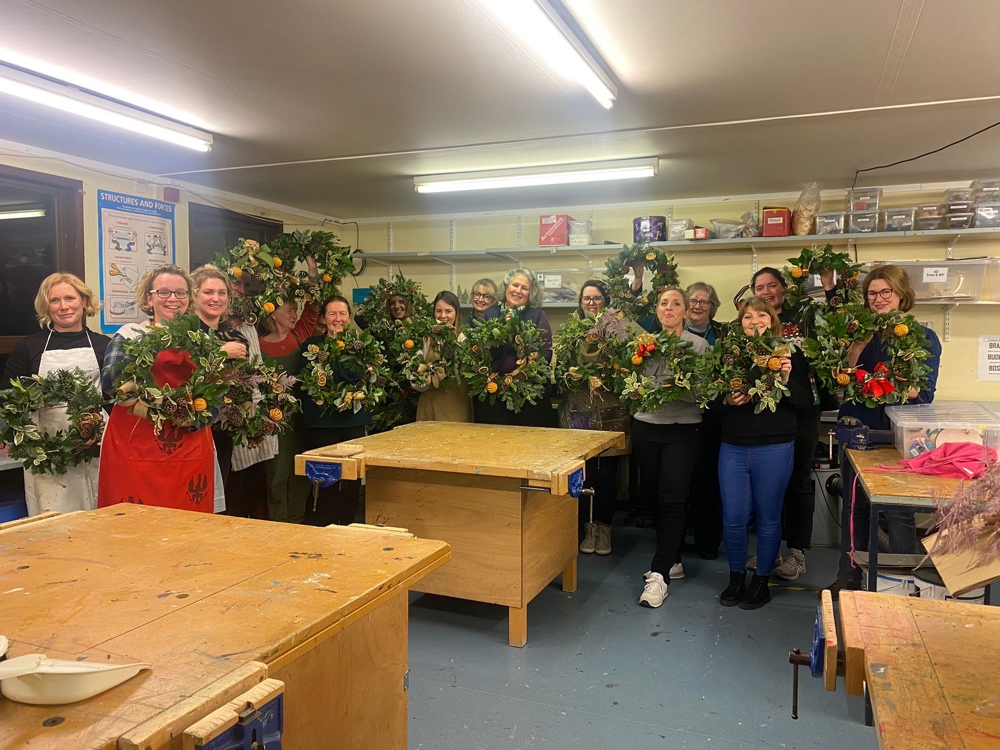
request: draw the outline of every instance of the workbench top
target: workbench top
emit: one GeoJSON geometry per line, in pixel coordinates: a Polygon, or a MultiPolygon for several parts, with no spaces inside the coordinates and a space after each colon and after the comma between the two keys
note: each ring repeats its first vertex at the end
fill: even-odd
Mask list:
{"type": "MultiPolygon", "coordinates": [[[[847,450],[848,457],[860,473],[860,480],[868,494],[875,502],[887,504],[924,505],[929,508],[934,509],[934,499],[949,500],[954,497],[962,480],[903,471],[899,464],[901,456],[895,447],[888,446],[868,451],[847,450]],[[898,471],[868,471],[884,467],[898,469],[898,471]]],[[[845,497],[850,498],[850,488],[844,487],[845,497]]]]}

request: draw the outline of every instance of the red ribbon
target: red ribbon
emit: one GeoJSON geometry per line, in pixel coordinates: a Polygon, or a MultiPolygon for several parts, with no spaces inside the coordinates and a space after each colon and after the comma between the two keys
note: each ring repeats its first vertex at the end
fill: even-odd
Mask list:
{"type": "Polygon", "coordinates": [[[872,373],[860,368],[856,370],[856,376],[859,382],[863,383],[863,392],[868,395],[878,398],[888,394],[893,393],[896,389],[892,383],[885,378],[889,372],[888,368],[884,363],[880,362],[875,367],[872,373]]]}
{"type": "Polygon", "coordinates": [[[644,357],[653,352],[656,348],[655,344],[646,345],[644,344],[639,344],[637,348],[637,356],[644,357]]]}

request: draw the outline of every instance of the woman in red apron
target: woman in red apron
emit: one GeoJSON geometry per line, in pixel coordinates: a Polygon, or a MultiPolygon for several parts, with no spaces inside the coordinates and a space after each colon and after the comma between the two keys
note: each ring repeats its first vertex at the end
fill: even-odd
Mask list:
{"type": "MultiPolygon", "coordinates": [[[[130,406],[118,404],[113,408],[102,447],[98,499],[98,508],[125,502],[208,512],[215,511],[215,461],[211,430],[207,426],[193,431],[168,424],[160,434],[156,432],[152,423],[133,414],[130,406]]],[[[147,323],[122,326],[109,345],[105,356],[102,383],[105,393],[112,393],[114,381],[125,358],[124,343],[148,329],[187,312],[193,291],[191,279],[182,268],[171,265],[163,265],[148,271],[136,287],[137,299],[142,310],[152,317],[147,323]]],[[[185,383],[196,367],[188,353],[180,350],[160,352],[151,371],[157,384],[175,386],[185,383]]]]}
{"type": "MultiPolygon", "coordinates": [[[[13,348],[4,369],[0,387],[6,387],[12,379],[35,375],[45,377],[58,371],[80,368],[91,381],[95,391],[100,392],[100,364],[110,340],[108,336],[89,331],[84,324],[84,317],[96,316],[99,306],[92,291],[77,276],[67,273],[55,273],[43,280],[35,299],[35,312],[43,330],[22,338],[13,348]]],[[[96,500],[99,458],[69,468],[63,474],[36,474],[26,471],[24,477],[26,501],[30,517],[46,511],[68,512],[94,509],[96,500]]],[[[69,427],[65,404],[40,409],[32,417],[43,432],[55,432],[69,427]]]]}

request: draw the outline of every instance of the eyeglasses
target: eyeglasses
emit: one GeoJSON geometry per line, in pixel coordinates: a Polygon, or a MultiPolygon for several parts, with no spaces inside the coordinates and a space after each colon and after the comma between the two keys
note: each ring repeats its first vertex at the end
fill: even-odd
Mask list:
{"type": "Polygon", "coordinates": [[[872,301],[880,297],[880,298],[887,301],[896,291],[890,288],[886,288],[879,290],[869,290],[867,293],[867,299],[872,301]]]}
{"type": "Polygon", "coordinates": [[[179,290],[175,291],[166,289],[159,289],[153,291],[159,298],[164,300],[168,299],[172,296],[179,300],[187,299],[190,293],[186,290],[179,290]]]}
{"type": "Polygon", "coordinates": [[[580,299],[584,303],[599,303],[604,301],[604,296],[600,295],[596,296],[585,296],[580,299]]]}
{"type": "Polygon", "coordinates": [[[489,301],[493,299],[491,295],[487,293],[473,292],[471,296],[473,300],[489,301]]]}
{"type": "Polygon", "coordinates": [[[689,299],[688,302],[690,307],[707,307],[711,305],[710,300],[705,300],[689,299]]]}

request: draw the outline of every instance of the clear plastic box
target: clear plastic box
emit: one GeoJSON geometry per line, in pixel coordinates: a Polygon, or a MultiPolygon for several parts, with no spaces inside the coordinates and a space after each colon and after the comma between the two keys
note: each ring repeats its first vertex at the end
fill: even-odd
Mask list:
{"type": "Polygon", "coordinates": [[[943,206],[939,204],[925,204],[917,207],[916,210],[916,218],[931,218],[929,217],[939,218],[944,212],[943,206]]]}
{"type": "Polygon", "coordinates": [[[849,227],[849,233],[872,233],[878,230],[879,213],[875,210],[870,211],[849,213],[848,217],[849,227]]]}
{"type": "Polygon", "coordinates": [[[995,203],[981,203],[976,205],[974,225],[977,227],[1000,227],[1000,202],[995,203]]]}
{"type": "Polygon", "coordinates": [[[944,216],[944,228],[949,229],[967,229],[972,227],[974,215],[971,211],[966,213],[951,213],[944,216]]]}
{"type": "Polygon", "coordinates": [[[945,190],[945,202],[948,203],[952,202],[971,201],[972,199],[973,188],[956,188],[945,190]]]}
{"type": "Polygon", "coordinates": [[[583,246],[592,244],[592,238],[591,223],[588,219],[583,221],[569,221],[568,245],[572,246],[583,246]]]}
{"type": "Polygon", "coordinates": [[[853,213],[878,211],[882,192],[882,188],[856,188],[848,191],[847,198],[848,211],[853,213]]]}
{"type": "Polygon", "coordinates": [[[841,234],[844,232],[845,220],[845,213],[841,212],[828,212],[817,214],[815,218],[815,235],[836,234],[841,234]]]}
{"type": "Polygon", "coordinates": [[[1000,449],[1000,417],[975,402],[955,402],[939,401],[929,404],[893,406],[885,408],[892,425],[895,446],[903,458],[911,458],[948,443],[968,442],[1000,449]]]}
{"type": "Polygon", "coordinates": [[[921,231],[936,230],[940,228],[942,220],[941,215],[925,215],[927,216],[916,217],[915,224],[916,229],[921,231]]]}
{"type": "MultiPolygon", "coordinates": [[[[892,265],[899,266],[907,272],[915,293],[915,300],[919,302],[974,302],[980,299],[987,270],[990,265],[996,265],[1000,260],[987,258],[939,260],[923,261],[893,261],[892,265]]],[[[872,266],[885,265],[885,262],[876,262],[872,266]]]]}
{"type": "Polygon", "coordinates": [[[977,203],[1000,202],[1000,178],[975,180],[971,185],[972,195],[972,200],[977,203]]]}
{"type": "Polygon", "coordinates": [[[684,232],[689,229],[693,229],[695,225],[694,221],[690,219],[680,219],[668,221],[667,241],[682,241],[685,239],[684,232]]]}
{"type": "Polygon", "coordinates": [[[883,231],[912,231],[914,227],[916,208],[911,207],[909,208],[896,208],[886,209],[882,212],[883,216],[883,231]]]}
{"type": "Polygon", "coordinates": [[[972,212],[975,204],[970,200],[968,201],[950,201],[945,203],[945,214],[963,214],[972,212]]]}

